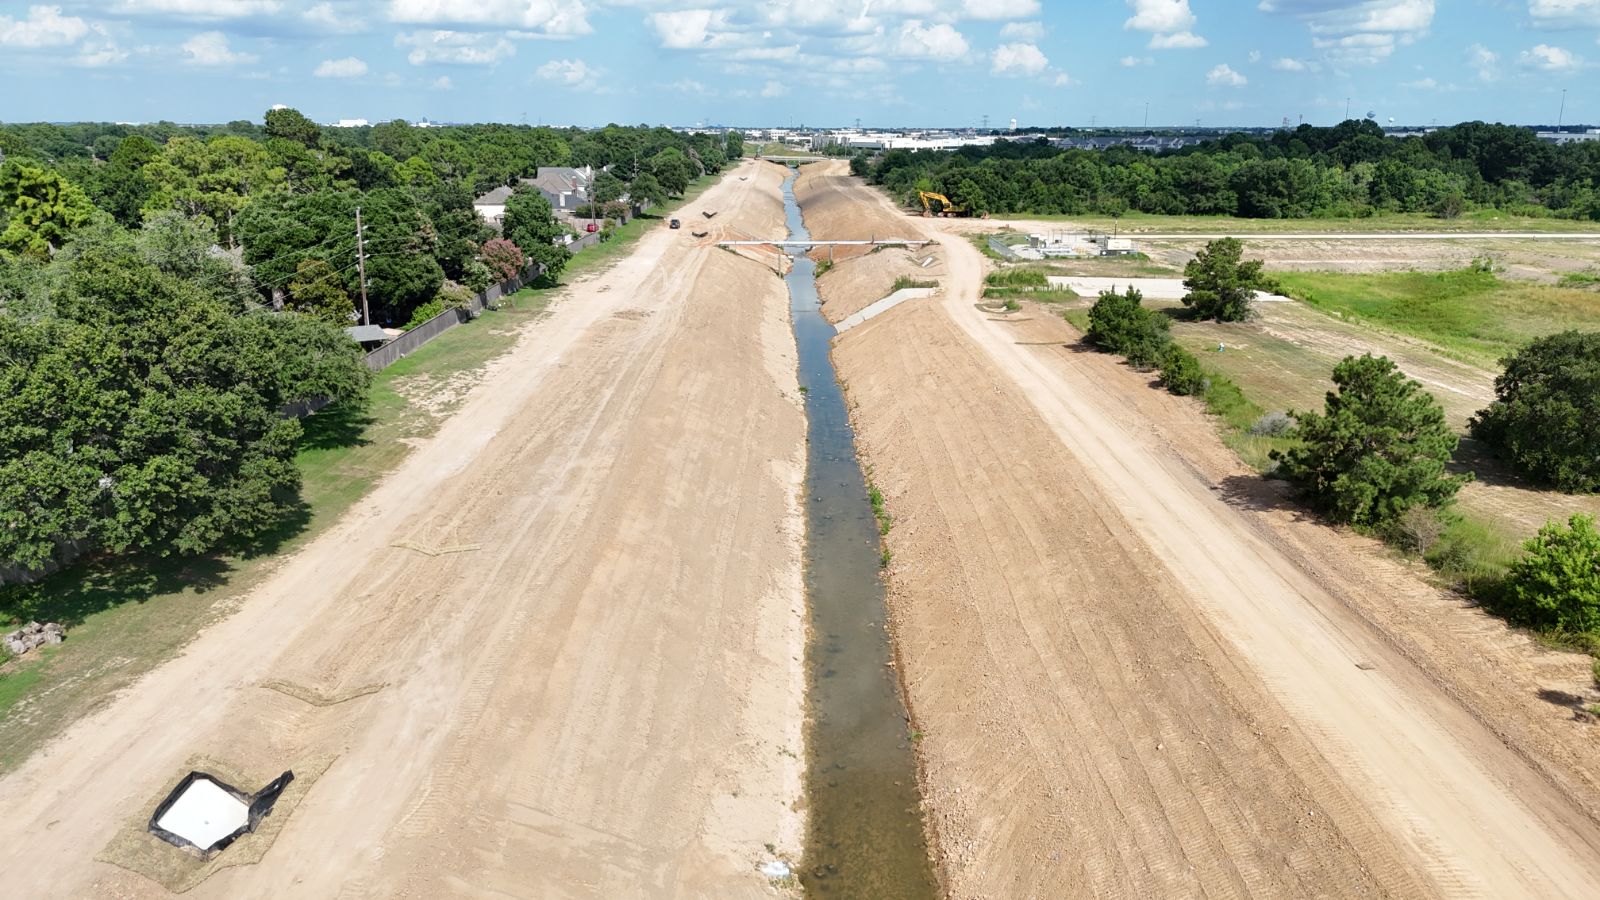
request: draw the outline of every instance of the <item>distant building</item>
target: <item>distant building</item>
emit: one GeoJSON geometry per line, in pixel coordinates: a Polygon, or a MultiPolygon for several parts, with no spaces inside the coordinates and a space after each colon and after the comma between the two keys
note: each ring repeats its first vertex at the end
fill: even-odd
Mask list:
{"type": "Polygon", "coordinates": [[[1600,129],[1589,129],[1583,132],[1569,132],[1565,131],[1547,132],[1536,132],[1538,140],[1559,145],[1571,143],[1595,141],[1600,141],[1600,129]]]}
{"type": "Polygon", "coordinates": [[[588,202],[590,185],[594,176],[594,168],[586,166],[581,168],[559,167],[540,167],[531,181],[543,193],[557,213],[570,212],[578,206],[588,202]]]}
{"type": "Polygon", "coordinates": [[[475,199],[474,208],[484,220],[497,228],[501,227],[505,210],[505,206],[513,191],[512,187],[500,186],[475,199]]]}
{"type": "Polygon", "coordinates": [[[334,123],[330,127],[349,128],[367,127],[369,124],[368,120],[360,118],[354,119],[341,119],[334,123]]]}

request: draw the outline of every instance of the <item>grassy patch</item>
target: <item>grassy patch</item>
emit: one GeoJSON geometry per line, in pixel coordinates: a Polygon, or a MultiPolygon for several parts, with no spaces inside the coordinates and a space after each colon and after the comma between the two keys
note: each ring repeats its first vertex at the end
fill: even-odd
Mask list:
{"type": "Polygon", "coordinates": [[[1588,273],[1567,273],[1562,276],[1559,282],[1561,287],[1584,288],[1593,288],[1600,287],[1600,275],[1588,273]]]}
{"type": "Polygon", "coordinates": [[[1455,358],[1491,367],[1503,356],[1537,337],[1569,328],[1600,329],[1600,308],[1587,291],[1500,280],[1491,273],[1467,269],[1438,273],[1409,272],[1376,274],[1278,273],[1284,292],[1319,310],[1346,319],[1372,324],[1396,333],[1428,341],[1455,358]]]}
{"type": "Polygon", "coordinates": [[[892,291],[896,291],[908,289],[921,289],[934,288],[938,287],[938,282],[934,280],[916,279],[909,276],[900,276],[893,284],[892,291]]]}
{"type": "Polygon", "coordinates": [[[985,279],[985,284],[990,287],[1005,288],[1048,288],[1048,271],[1035,268],[1007,268],[989,273],[985,279]]]}
{"type": "MultiPolygon", "coordinates": [[[[413,440],[433,434],[488,363],[511,349],[526,326],[542,315],[560,285],[522,289],[471,324],[452,329],[378,374],[367,410],[329,409],[304,420],[305,435],[296,459],[302,475],[300,514],[264,540],[227,554],[195,558],[145,556],[88,562],[33,585],[0,588],[0,625],[32,619],[62,622],[70,627],[66,643],[0,664],[0,773],[12,770],[48,739],[175,654],[204,627],[228,613],[273,570],[279,559],[319,535],[407,458],[413,440]]],[[[630,252],[632,244],[662,217],[648,214],[617,229],[612,239],[575,255],[561,275],[567,282],[602,268],[630,252]]],[[[690,203],[716,180],[707,177],[692,187],[680,203],[690,203]]]]}
{"type": "Polygon", "coordinates": [[[1129,213],[1116,220],[1108,216],[1042,215],[996,215],[996,220],[1065,221],[1093,230],[1136,236],[1141,233],[1178,234],[1229,234],[1243,237],[1253,233],[1288,232],[1323,233],[1403,232],[1475,232],[1600,233],[1600,225],[1578,220],[1510,215],[1494,210],[1477,210],[1455,219],[1443,220],[1424,214],[1392,214],[1358,218],[1246,219],[1224,216],[1166,216],[1129,213]]]}
{"type": "Polygon", "coordinates": [[[1067,288],[1034,290],[1028,289],[986,287],[983,293],[984,299],[996,299],[1010,301],[1024,299],[1047,304],[1055,304],[1078,303],[1082,298],[1077,293],[1067,288]]]}

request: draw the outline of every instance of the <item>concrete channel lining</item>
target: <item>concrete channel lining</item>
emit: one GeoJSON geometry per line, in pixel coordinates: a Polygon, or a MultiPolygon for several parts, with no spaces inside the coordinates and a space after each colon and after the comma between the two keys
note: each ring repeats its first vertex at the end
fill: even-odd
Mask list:
{"type": "Polygon", "coordinates": [[[938,288],[907,288],[895,292],[884,298],[873,303],[838,323],[835,327],[836,333],[841,334],[852,329],[906,301],[935,296],[938,292],[938,288]]]}

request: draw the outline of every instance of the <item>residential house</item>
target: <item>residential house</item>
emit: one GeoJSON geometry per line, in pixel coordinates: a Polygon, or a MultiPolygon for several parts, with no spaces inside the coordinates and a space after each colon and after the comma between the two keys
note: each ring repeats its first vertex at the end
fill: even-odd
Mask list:
{"type": "Polygon", "coordinates": [[[513,192],[512,187],[500,186],[475,199],[474,208],[485,221],[497,228],[501,228],[506,204],[513,192]]]}
{"type": "Polygon", "coordinates": [[[559,167],[540,167],[532,181],[550,202],[558,216],[569,215],[576,207],[587,203],[594,172],[592,167],[585,166],[581,168],[559,167]]]}

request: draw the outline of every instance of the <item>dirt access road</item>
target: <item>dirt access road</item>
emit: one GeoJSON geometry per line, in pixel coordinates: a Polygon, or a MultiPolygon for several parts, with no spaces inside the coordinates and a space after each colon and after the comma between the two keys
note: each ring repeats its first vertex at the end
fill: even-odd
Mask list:
{"type": "MultiPolygon", "coordinates": [[[[708,247],[662,225],[612,269],[573,287],[491,372],[444,428],[340,524],[291,559],[233,615],[0,783],[0,862],[7,897],[166,897],[157,883],[96,859],[120,826],[143,820],[197,752],[259,774],[334,758],[293,810],[261,864],[221,869],[191,893],[194,897],[496,897],[772,896],[756,865],[773,854],[799,855],[804,612],[800,549],[804,427],[783,283],[760,265],[708,247]]],[[[746,164],[697,201],[743,231],[775,234],[784,227],[775,166],[746,164]]]]}
{"type": "MultiPolygon", "coordinates": [[[[1296,544],[1270,530],[1234,485],[1214,480],[1192,450],[1217,441],[1202,417],[1151,406],[1148,382],[1105,357],[1067,347],[1067,326],[1041,313],[999,317],[976,308],[984,262],[967,238],[939,231],[947,276],[943,299],[905,304],[839,338],[835,354],[852,399],[861,445],[892,514],[891,610],[943,869],[951,896],[1400,896],[1585,897],[1600,891],[1593,738],[1536,698],[1500,643],[1515,644],[1504,629],[1454,632],[1453,619],[1394,621],[1364,615],[1354,596],[1398,607],[1406,574],[1348,549],[1336,533],[1296,544]],[[1448,636],[1463,645],[1431,660],[1412,652],[1420,641],[1448,636]]],[[[821,238],[915,224],[832,166],[803,177],[800,196],[822,212],[810,229],[821,238]]]]}

